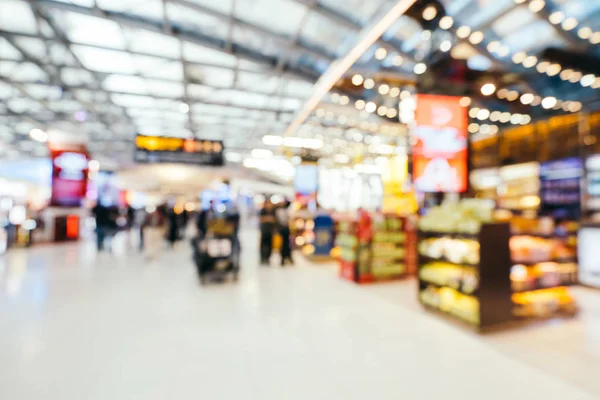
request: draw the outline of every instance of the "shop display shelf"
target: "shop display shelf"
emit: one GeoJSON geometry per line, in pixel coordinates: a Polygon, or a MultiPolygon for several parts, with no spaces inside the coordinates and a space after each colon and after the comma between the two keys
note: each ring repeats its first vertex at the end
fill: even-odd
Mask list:
{"type": "Polygon", "coordinates": [[[547,286],[537,285],[532,288],[525,289],[521,290],[513,290],[513,293],[522,293],[533,292],[537,291],[554,289],[563,287],[567,287],[574,286],[578,284],[577,282],[571,282],[569,283],[563,283],[553,286],[547,286]]]}
{"type": "Polygon", "coordinates": [[[420,265],[424,266],[428,264],[437,262],[441,262],[453,265],[454,266],[465,268],[475,268],[479,267],[479,264],[459,263],[458,263],[451,261],[444,257],[437,258],[433,257],[426,256],[419,253],[420,265]]]}
{"type": "Polygon", "coordinates": [[[419,231],[418,233],[420,239],[437,238],[446,238],[461,239],[465,239],[478,240],[479,236],[479,233],[454,232],[449,232],[427,231],[419,231]]]}
{"type": "Polygon", "coordinates": [[[513,266],[514,265],[522,265],[526,267],[533,267],[537,265],[542,263],[553,262],[559,264],[570,264],[577,263],[578,261],[577,257],[572,257],[570,258],[558,258],[532,262],[534,261],[527,261],[523,262],[517,261],[512,261],[513,266]]]}
{"type": "Polygon", "coordinates": [[[467,296],[478,297],[479,293],[477,287],[473,292],[465,291],[462,287],[462,286],[457,288],[452,286],[448,284],[441,284],[433,282],[419,278],[420,286],[421,286],[420,291],[425,290],[426,287],[431,286],[438,288],[450,288],[462,294],[467,296]]]}

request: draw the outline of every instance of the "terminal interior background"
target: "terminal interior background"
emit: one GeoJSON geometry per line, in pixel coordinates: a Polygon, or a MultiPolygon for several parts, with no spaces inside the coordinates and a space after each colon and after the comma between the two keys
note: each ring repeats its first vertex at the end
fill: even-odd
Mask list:
{"type": "Polygon", "coordinates": [[[200,395],[215,399],[332,399],[393,398],[438,399],[600,399],[600,19],[599,0],[0,0],[0,399],[182,399],[200,395]],[[233,214],[239,219],[223,264],[236,270],[234,278],[212,270],[207,283],[199,277],[198,251],[212,259],[209,248],[217,233],[200,238],[195,222],[208,208],[223,222],[233,214]],[[141,246],[146,218],[161,211],[179,226],[174,247],[161,237],[151,258],[141,246]],[[287,212],[288,223],[277,228],[267,242],[274,250],[268,266],[261,265],[261,211],[268,203],[287,212]],[[97,225],[92,211],[98,203],[115,210],[116,233],[104,251],[97,249],[97,225]],[[281,268],[282,241],[290,242],[294,263],[281,268]]]}

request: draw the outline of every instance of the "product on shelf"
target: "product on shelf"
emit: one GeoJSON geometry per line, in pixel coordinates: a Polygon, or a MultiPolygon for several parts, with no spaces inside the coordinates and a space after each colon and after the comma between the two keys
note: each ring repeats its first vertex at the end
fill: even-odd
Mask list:
{"type": "Polygon", "coordinates": [[[421,302],[425,305],[453,315],[473,325],[480,326],[480,307],[478,299],[472,296],[463,294],[451,288],[444,287],[440,288],[429,286],[424,290],[420,291],[419,296],[421,302]]]}
{"type": "Polygon", "coordinates": [[[520,317],[546,317],[551,316],[557,313],[573,313],[577,310],[573,299],[565,287],[558,287],[557,288],[547,289],[513,294],[512,299],[515,304],[514,315],[520,317]]]}
{"type": "Polygon", "coordinates": [[[445,232],[474,234],[479,232],[482,223],[492,222],[492,217],[493,203],[489,201],[476,199],[466,199],[456,203],[448,202],[438,207],[431,209],[429,213],[420,220],[419,225],[420,230],[427,232],[445,232]]]}
{"type": "Polygon", "coordinates": [[[475,265],[479,263],[479,244],[476,240],[470,239],[465,239],[445,237],[439,238],[431,238],[422,240],[419,244],[419,254],[435,259],[445,259],[453,263],[475,265]]]}
{"type": "Polygon", "coordinates": [[[572,263],[542,262],[531,266],[527,266],[520,264],[514,265],[511,269],[511,277],[512,287],[515,292],[529,291],[544,288],[551,288],[566,285],[571,285],[577,282],[577,263],[572,263]]]}
{"type": "Polygon", "coordinates": [[[422,281],[440,286],[446,286],[460,291],[467,294],[472,294],[477,289],[479,281],[475,267],[463,267],[443,262],[432,262],[421,267],[419,271],[419,277],[422,281]]]}

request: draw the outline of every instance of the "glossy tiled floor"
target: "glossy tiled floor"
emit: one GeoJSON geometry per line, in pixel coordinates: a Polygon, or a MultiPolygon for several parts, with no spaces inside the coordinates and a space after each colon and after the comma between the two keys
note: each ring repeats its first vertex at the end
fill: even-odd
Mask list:
{"type": "MultiPolygon", "coordinates": [[[[398,284],[398,297],[341,281],[332,268],[302,264],[292,268],[258,268],[254,232],[245,233],[245,267],[239,283],[199,287],[191,264],[188,246],[164,252],[159,260],[145,264],[141,256],[120,251],[97,255],[89,245],[44,246],[14,252],[0,260],[0,399],[40,400],[229,399],[293,400],[298,399],[487,399],[559,399],[578,400],[600,398],[600,392],[592,393],[593,387],[558,377],[522,357],[515,357],[509,345],[497,345],[434,318],[411,305],[410,287],[398,284]]],[[[549,360],[557,346],[563,346],[571,338],[555,336],[544,354],[542,342],[531,349],[532,355],[541,354],[549,360]]],[[[581,371],[588,378],[598,380],[597,358],[590,357],[590,371],[581,371]]],[[[521,339],[536,344],[536,337],[527,334],[521,339]]]]}

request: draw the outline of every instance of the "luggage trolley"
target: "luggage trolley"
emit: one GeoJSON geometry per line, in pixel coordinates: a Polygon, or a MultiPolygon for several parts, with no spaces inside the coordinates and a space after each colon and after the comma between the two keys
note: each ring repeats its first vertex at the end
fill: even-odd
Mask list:
{"type": "Polygon", "coordinates": [[[224,282],[229,274],[236,281],[238,280],[239,266],[239,244],[236,236],[237,234],[234,224],[222,219],[218,219],[208,223],[206,236],[198,236],[192,239],[193,256],[197,271],[201,284],[205,284],[207,275],[208,274],[214,277],[217,281],[224,282]]]}

